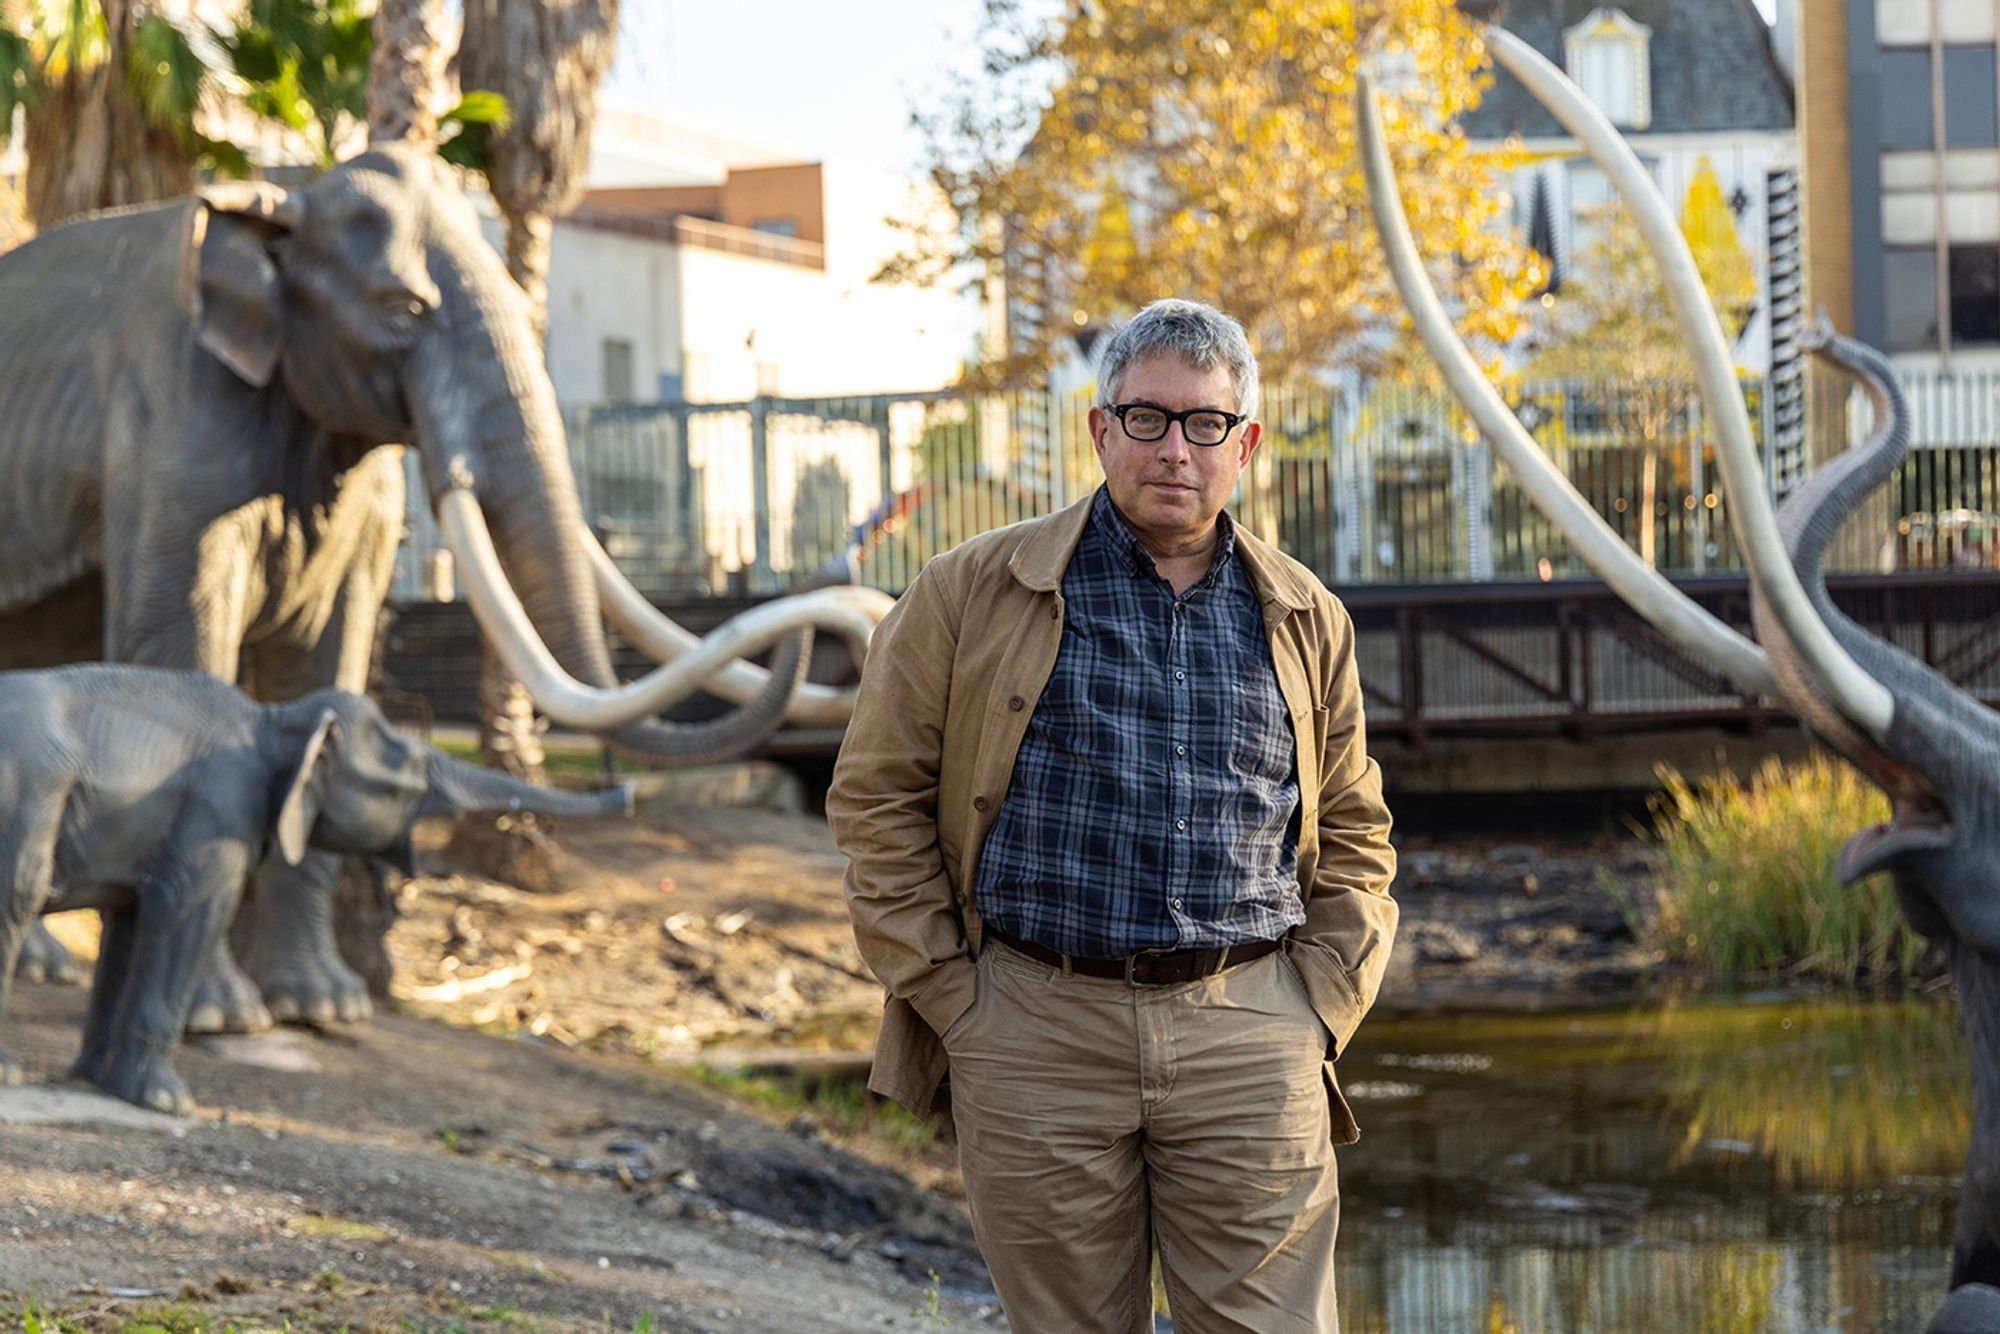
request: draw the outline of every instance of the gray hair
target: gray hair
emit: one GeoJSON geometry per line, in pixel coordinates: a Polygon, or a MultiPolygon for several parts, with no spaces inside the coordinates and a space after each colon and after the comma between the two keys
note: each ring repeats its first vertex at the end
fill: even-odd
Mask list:
{"type": "Polygon", "coordinates": [[[1135,363],[1163,354],[1173,355],[1201,372],[1223,366],[1230,374],[1237,394],[1236,412],[1254,418],[1259,394],[1259,371],[1242,323],[1211,305],[1189,300],[1169,298],[1150,303],[1114,334],[1101,355],[1098,378],[1100,406],[1110,406],[1118,402],[1124,376],[1135,363]]]}

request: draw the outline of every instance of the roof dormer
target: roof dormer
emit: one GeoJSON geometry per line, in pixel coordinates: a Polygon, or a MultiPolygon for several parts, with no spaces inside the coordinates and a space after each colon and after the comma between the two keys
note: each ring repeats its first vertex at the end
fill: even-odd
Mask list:
{"type": "Polygon", "coordinates": [[[1614,6],[1601,6],[1563,32],[1564,60],[1569,76],[1616,127],[1638,130],[1647,130],[1652,120],[1649,67],[1650,29],[1614,6]]]}

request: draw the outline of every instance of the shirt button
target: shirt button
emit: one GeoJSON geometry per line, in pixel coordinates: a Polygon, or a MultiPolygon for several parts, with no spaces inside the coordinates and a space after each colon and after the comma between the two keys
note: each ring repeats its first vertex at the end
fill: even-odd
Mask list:
{"type": "Polygon", "coordinates": [[[988,809],[989,802],[985,796],[979,795],[974,798],[973,803],[974,809],[978,811],[983,812],[988,809]]]}
{"type": "Polygon", "coordinates": [[[1186,819],[1177,819],[1175,823],[1176,830],[1186,830],[1186,819]]]}
{"type": "Polygon", "coordinates": [[[1008,708],[1012,711],[1021,711],[1025,706],[1025,701],[1023,697],[1016,695],[1009,699],[1008,704],[1008,708]]]}
{"type": "Polygon", "coordinates": [[[1170,906],[1177,911],[1181,910],[1183,906],[1183,900],[1177,897],[1170,900],[1170,906]]]}
{"type": "Polygon", "coordinates": [[[1176,681],[1185,681],[1185,671],[1177,669],[1174,674],[1176,681]]]}
{"type": "Polygon", "coordinates": [[[1176,744],[1174,753],[1178,756],[1185,756],[1187,747],[1183,744],[1176,744]]]}

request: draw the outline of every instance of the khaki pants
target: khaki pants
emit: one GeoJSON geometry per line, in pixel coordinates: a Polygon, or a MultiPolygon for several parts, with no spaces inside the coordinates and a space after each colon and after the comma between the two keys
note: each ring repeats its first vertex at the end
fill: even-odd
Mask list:
{"type": "Polygon", "coordinates": [[[1331,1036],[1312,1010],[1297,973],[1281,951],[1187,984],[1154,987],[1069,975],[990,940],[978,961],[978,998],[945,1036],[961,1162],[975,1234],[1015,1334],[1135,1334],[1153,1329],[1150,1255],[1157,1241],[1177,1334],[1324,1334],[1337,1329],[1333,1261],[1339,1197],[1322,1062],[1331,1036]]]}

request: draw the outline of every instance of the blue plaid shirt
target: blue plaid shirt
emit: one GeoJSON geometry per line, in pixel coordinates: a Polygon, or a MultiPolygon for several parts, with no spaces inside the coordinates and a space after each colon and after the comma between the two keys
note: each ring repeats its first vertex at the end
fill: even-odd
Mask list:
{"type": "Polygon", "coordinates": [[[1229,946],[1278,937],[1305,919],[1296,878],[1299,802],[1294,731],[1277,681],[1259,599],[1236,553],[1233,526],[1222,514],[1215,556],[1204,578],[1177,597],[1102,488],[1062,581],[1065,615],[1058,659],[1028,725],[1001,809],[982,849],[975,881],[977,910],[988,925],[1073,956],[1116,959],[1145,949],[1229,946]]]}

